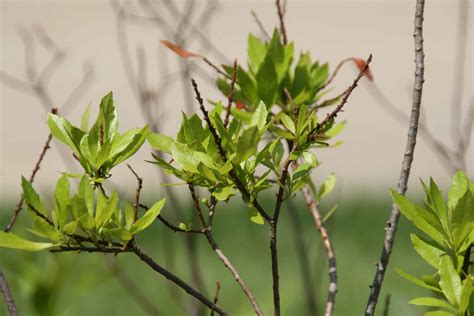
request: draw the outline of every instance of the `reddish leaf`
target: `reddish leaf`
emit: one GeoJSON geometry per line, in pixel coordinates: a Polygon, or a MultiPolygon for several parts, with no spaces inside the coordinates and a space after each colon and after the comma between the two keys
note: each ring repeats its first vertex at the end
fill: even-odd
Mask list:
{"type": "MultiPolygon", "coordinates": [[[[359,69],[361,72],[366,66],[366,62],[364,59],[358,58],[353,57],[352,60],[354,61],[356,65],[359,69]]],[[[365,72],[366,77],[371,81],[373,81],[374,80],[373,75],[369,66],[365,72]]]]}
{"type": "Polygon", "coordinates": [[[245,104],[244,104],[241,102],[237,101],[235,104],[236,108],[239,109],[243,109],[245,108],[245,104]]]}
{"type": "Polygon", "coordinates": [[[174,44],[169,41],[165,40],[161,40],[160,42],[167,47],[173,51],[181,57],[185,58],[194,57],[202,57],[201,55],[191,52],[187,51],[180,47],[174,44]]]}

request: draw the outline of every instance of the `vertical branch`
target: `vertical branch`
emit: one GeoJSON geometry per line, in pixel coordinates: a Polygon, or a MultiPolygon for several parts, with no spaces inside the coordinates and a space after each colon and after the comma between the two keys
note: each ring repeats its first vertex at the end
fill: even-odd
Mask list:
{"type": "Polygon", "coordinates": [[[385,298],[384,306],[383,310],[383,314],[381,315],[385,316],[389,316],[390,304],[391,298],[390,294],[387,294],[385,298]]]}
{"type": "MultiPolygon", "coordinates": [[[[221,286],[219,282],[217,282],[216,285],[216,290],[214,298],[214,304],[217,304],[219,297],[221,286]]],[[[211,316],[214,316],[214,311],[211,311],[211,316]]]]}
{"type": "Polygon", "coordinates": [[[10,316],[16,316],[18,315],[16,306],[13,298],[10,291],[8,284],[2,271],[0,269],[0,289],[3,294],[10,316]]]}
{"type": "MultiPolygon", "coordinates": [[[[416,7],[414,29],[415,63],[415,81],[413,91],[413,98],[411,115],[406,146],[403,157],[401,170],[397,189],[400,194],[404,195],[407,189],[407,184],[414,155],[418,126],[424,79],[424,61],[423,38],[424,0],[416,0],[416,7]]],[[[400,212],[396,204],[393,202],[390,218],[387,224],[382,252],[377,266],[377,270],[371,287],[371,291],[365,313],[366,316],[370,316],[374,315],[376,306],[394,243],[400,212]]]]}
{"type": "MultiPolygon", "coordinates": [[[[36,162],[31,174],[29,178],[29,182],[31,183],[33,182],[43,160],[47,151],[50,147],[50,144],[52,139],[52,135],[50,134],[49,133],[47,140],[44,145],[36,162]]],[[[7,232],[11,231],[17,219],[22,208],[24,202],[24,198],[23,194],[22,194],[18,203],[17,204],[15,209],[14,209],[12,217],[9,223],[5,228],[4,231],[7,232]]],[[[54,114],[57,114],[57,109],[53,108],[51,112],[54,114]]]]}
{"type": "MultiPolygon", "coordinates": [[[[188,186],[193,202],[194,208],[202,227],[204,233],[212,249],[215,253],[217,257],[221,260],[224,265],[230,272],[242,290],[249,300],[254,310],[255,314],[259,316],[263,316],[263,313],[260,307],[253,294],[248,287],[238,271],[232,263],[223,252],[219,247],[212,234],[211,227],[207,224],[205,220],[199,203],[199,199],[192,184],[189,184],[188,186]]],[[[218,201],[214,200],[212,201],[215,203],[218,201]]]]}
{"type": "Polygon", "coordinates": [[[301,190],[306,203],[311,212],[315,225],[319,231],[321,236],[322,242],[326,252],[328,261],[329,277],[328,295],[324,315],[329,316],[333,315],[335,300],[337,292],[337,271],[336,260],[334,250],[330,239],[327,231],[322,220],[318,205],[314,200],[310,191],[307,187],[303,187],[301,190]]]}
{"type": "Polygon", "coordinates": [[[136,178],[137,180],[137,186],[134,199],[134,222],[136,222],[138,218],[138,211],[140,203],[140,193],[142,188],[143,180],[134,170],[131,166],[132,165],[127,164],[127,166],[136,178]]]}
{"type": "Polygon", "coordinates": [[[276,4],[278,16],[280,24],[280,32],[282,36],[282,41],[283,45],[286,45],[287,43],[287,36],[286,29],[284,21],[284,14],[282,6],[280,0],[276,0],[276,4]]]}

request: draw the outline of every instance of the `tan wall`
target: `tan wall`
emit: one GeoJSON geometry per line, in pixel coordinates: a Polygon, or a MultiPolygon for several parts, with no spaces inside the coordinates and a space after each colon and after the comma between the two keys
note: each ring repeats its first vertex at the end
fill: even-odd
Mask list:
{"type": "MultiPolygon", "coordinates": [[[[67,48],[70,56],[50,83],[55,105],[59,106],[82,76],[82,61],[87,59],[94,65],[96,74],[92,85],[68,117],[77,123],[84,107],[91,100],[95,105],[106,92],[113,89],[119,109],[122,129],[142,125],[144,121],[138,110],[121,65],[115,31],[115,18],[109,3],[102,1],[1,1],[1,69],[20,78],[24,77],[23,44],[18,35],[18,27],[40,25],[63,47],[67,48]]],[[[329,61],[334,69],[338,61],[351,56],[366,57],[370,53],[374,54],[373,69],[376,83],[399,108],[408,113],[414,67],[413,58],[412,19],[415,1],[290,1],[286,20],[289,38],[297,43],[297,50],[308,50],[322,61],[329,61]]],[[[400,124],[385,113],[366,91],[371,83],[363,82],[351,99],[340,119],[346,119],[350,122],[341,137],[346,143],[340,148],[316,152],[323,164],[317,172],[320,178],[334,170],[347,193],[354,192],[354,188],[385,189],[396,185],[406,136],[406,124],[400,124]]],[[[425,18],[426,80],[423,103],[428,124],[434,135],[450,145],[450,104],[452,99],[453,65],[457,15],[455,1],[427,1],[425,18]]],[[[48,133],[45,121],[45,111],[34,97],[1,85],[1,194],[19,193],[19,178],[22,173],[28,176],[48,133]]],[[[249,12],[253,7],[269,30],[277,23],[273,1],[223,1],[221,9],[209,26],[209,37],[226,56],[244,61],[247,32],[259,32],[249,12]]],[[[140,44],[146,45],[151,80],[158,80],[156,55],[166,56],[170,67],[176,67],[176,56],[157,44],[157,40],[163,38],[153,27],[130,29],[131,45],[140,44]]],[[[417,185],[419,177],[425,178],[430,175],[446,182],[449,176],[442,168],[434,154],[423,142],[419,140],[410,185],[417,185]]],[[[166,97],[162,112],[167,116],[161,123],[167,132],[174,134],[180,117],[178,110],[184,107],[181,87],[178,83],[166,97]]],[[[49,152],[37,180],[44,185],[56,177],[65,167],[56,150],[49,152]]],[[[142,161],[150,156],[146,146],[131,162],[144,177],[146,187],[158,183],[152,166],[142,161]]],[[[462,96],[465,106],[472,95],[472,25],[471,21],[469,39],[464,92],[462,96]]],[[[351,67],[345,67],[336,81],[337,90],[341,91],[351,82],[357,71],[351,67]]],[[[113,178],[131,188],[136,184],[125,167],[113,171],[113,178]]],[[[205,96],[216,98],[217,94],[211,86],[203,84],[205,96]]],[[[44,51],[38,51],[38,64],[43,65],[49,61],[44,51]]],[[[474,157],[472,147],[468,159],[471,175],[474,170],[474,157]]],[[[195,51],[206,52],[195,40],[188,48],[195,51]]],[[[212,69],[203,68],[212,75],[212,69]]]]}

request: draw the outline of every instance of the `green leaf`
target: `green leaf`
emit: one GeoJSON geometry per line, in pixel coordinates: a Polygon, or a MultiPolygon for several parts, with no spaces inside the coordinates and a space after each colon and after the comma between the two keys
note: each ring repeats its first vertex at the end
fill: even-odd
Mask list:
{"type": "Polygon", "coordinates": [[[400,210],[416,227],[424,232],[438,243],[438,244],[443,245],[446,238],[443,234],[443,229],[441,224],[438,218],[432,213],[414,204],[408,199],[397,192],[391,188],[390,192],[392,196],[393,201],[396,203],[400,210]]]}
{"type": "Polygon", "coordinates": [[[336,177],[334,174],[330,174],[326,179],[324,183],[321,186],[319,190],[318,196],[318,200],[320,200],[325,196],[331,192],[332,192],[336,184],[336,177]]]}
{"type": "Polygon", "coordinates": [[[443,250],[431,244],[427,241],[423,239],[419,236],[415,234],[411,234],[411,240],[414,248],[420,256],[428,262],[432,266],[436,269],[438,269],[441,256],[445,254],[443,250]]]}
{"type": "Polygon", "coordinates": [[[281,120],[284,126],[294,135],[296,135],[296,128],[294,123],[292,119],[287,115],[283,113],[281,117],[281,120]]]}
{"type": "Polygon", "coordinates": [[[460,306],[459,310],[461,313],[465,313],[469,306],[469,301],[471,296],[473,292],[472,281],[470,277],[468,277],[463,281],[462,292],[460,302],[460,306]]]}
{"type": "Polygon", "coordinates": [[[67,220],[68,215],[68,211],[67,207],[68,207],[70,199],[70,192],[69,183],[67,175],[62,175],[57,182],[56,188],[54,193],[56,205],[56,215],[59,223],[59,227],[63,227],[67,220]]]}
{"type": "Polygon", "coordinates": [[[338,135],[345,127],[347,122],[345,121],[344,121],[332,126],[326,133],[325,131],[325,136],[330,137],[334,137],[338,135]]]}
{"type": "Polygon", "coordinates": [[[440,190],[431,177],[430,182],[430,195],[432,204],[435,211],[438,217],[445,228],[447,231],[448,225],[448,218],[445,203],[440,190]]]}
{"type": "Polygon", "coordinates": [[[336,204],[332,206],[330,210],[326,213],[322,220],[323,224],[327,222],[329,219],[334,213],[338,207],[338,205],[336,204]]]}
{"type": "Polygon", "coordinates": [[[41,243],[29,241],[19,237],[12,233],[7,233],[0,230],[0,247],[6,248],[10,248],[29,251],[39,251],[51,248],[56,245],[52,243],[41,243]]]}
{"type": "Polygon", "coordinates": [[[460,277],[457,272],[451,259],[449,256],[446,255],[441,257],[440,262],[439,270],[440,280],[439,284],[444,294],[450,303],[457,308],[459,307],[460,299],[461,299],[462,287],[460,277]]]}
{"type": "Polygon", "coordinates": [[[86,206],[89,215],[94,215],[94,189],[93,189],[87,176],[83,175],[81,179],[79,185],[78,192],[78,196],[83,199],[86,206]]]}
{"type": "Polygon", "coordinates": [[[258,211],[258,210],[251,206],[250,206],[248,211],[250,220],[256,224],[263,225],[264,223],[264,219],[258,211]]]}
{"type": "Polygon", "coordinates": [[[312,153],[308,151],[304,151],[306,152],[303,152],[303,157],[305,161],[313,167],[316,167],[318,165],[318,161],[315,155],[312,153]]]}
{"type": "Polygon", "coordinates": [[[50,129],[51,134],[57,139],[67,145],[76,155],[81,156],[80,143],[82,139],[85,134],[85,132],[80,129],[73,126],[70,122],[63,118],[49,112],[47,121],[50,129]]]}
{"type": "Polygon", "coordinates": [[[219,188],[212,193],[213,196],[216,197],[217,200],[222,201],[226,201],[233,192],[234,191],[232,186],[227,186],[225,187],[219,188]]]}
{"type": "Polygon", "coordinates": [[[451,305],[446,302],[436,298],[432,297],[420,297],[412,300],[408,302],[409,304],[423,306],[438,307],[442,307],[454,310],[455,311],[451,306],[451,305]]]}
{"type": "Polygon", "coordinates": [[[22,177],[22,184],[23,192],[25,203],[29,208],[31,206],[30,205],[40,213],[46,216],[47,215],[46,210],[39,196],[32,186],[31,184],[26,178],[22,177]]]}
{"type": "Polygon", "coordinates": [[[80,220],[78,220],[67,223],[63,228],[62,231],[66,234],[70,235],[75,234],[76,230],[77,230],[78,222],[80,220]]]}
{"type": "Polygon", "coordinates": [[[81,129],[85,132],[87,133],[89,124],[90,114],[91,108],[91,104],[89,103],[81,117],[81,129]]]}
{"type": "Polygon", "coordinates": [[[113,139],[118,130],[118,119],[116,107],[114,103],[113,97],[113,93],[110,92],[102,98],[100,105],[100,116],[104,121],[100,122],[104,124],[105,139],[113,139]]]}
{"type": "Polygon", "coordinates": [[[27,229],[27,230],[36,235],[45,238],[49,239],[56,242],[60,241],[62,237],[61,233],[55,229],[56,228],[52,226],[42,218],[38,216],[35,216],[33,220],[33,229],[27,229]]]}
{"type": "Polygon", "coordinates": [[[277,95],[278,81],[278,76],[275,70],[275,65],[273,61],[271,56],[267,53],[256,75],[257,88],[258,94],[259,99],[264,102],[266,106],[271,107],[276,99],[277,95]]]}
{"type": "Polygon", "coordinates": [[[465,192],[469,190],[469,180],[467,176],[460,170],[458,171],[457,171],[453,178],[451,187],[449,192],[448,193],[448,208],[453,209],[454,209],[460,198],[464,196],[465,192]]]}
{"type": "Polygon", "coordinates": [[[425,313],[424,316],[452,316],[457,314],[455,313],[449,312],[441,310],[437,310],[439,311],[433,311],[425,313]]]}
{"type": "Polygon", "coordinates": [[[143,144],[148,136],[149,130],[149,126],[147,125],[140,129],[133,129],[128,131],[116,141],[114,141],[111,150],[109,157],[112,157],[111,166],[115,166],[120,163],[126,160],[130,157],[136,153],[143,144]]]}
{"type": "Polygon", "coordinates": [[[238,161],[244,161],[253,155],[254,155],[257,150],[259,139],[258,126],[252,126],[244,131],[242,135],[239,137],[236,150],[237,156],[238,161]]]}
{"type": "MultiPolygon", "coordinates": [[[[118,202],[118,196],[116,191],[115,190],[110,198],[109,198],[107,203],[102,207],[97,207],[96,214],[95,213],[96,228],[99,228],[103,226],[108,222],[112,215],[116,210],[118,202]]],[[[100,197],[103,193],[99,191],[99,195],[100,197]]]]}
{"type": "Polygon", "coordinates": [[[456,247],[460,247],[463,242],[474,229],[474,199],[472,194],[470,190],[467,190],[463,196],[457,202],[455,207],[452,211],[452,231],[454,242],[456,247]]]}
{"type": "Polygon", "coordinates": [[[174,139],[168,136],[161,133],[150,133],[147,138],[148,143],[155,149],[164,152],[168,154],[171,154],[171,144],[174,143],[174,139]]]}
{"type": "Polygon", "coordinates": [[[424,282],[424,281],[417,278],[403,271],[399,268],[395,268],[395,271],[401,276],[407,280],[415,284],[420,286],[431,290],[437,292],[441,292],[441,290],[436,287],[435,287],[424,282]]]}
{"type": "Polygon", "coordinates": [[[126,205],[125,209],[126,227],[129,231],[132,226],[134,222],[134,209],[131,204],[127,202],[126,205]]]}
{"type": "Polygon", "coordinates": [[[129,232],[133,235],[143,230],[153,223],[153,222],[159,214],[161,210],[165,204],[166,200],[164,197],[163,199],[155,203],[154,204],[150,209],[146,211],[146,213],[133,224],[129,232]]]}
{"type": "Polygon", "coordinates": [[[248,37],[248,49],[247,47],[248,62],[251,69],[254,74],[257,73],[260,66],[265,56],[266,51],[265,44],[261,42],[259,38],[250,33],[248,37]]]}
{"type": "Polygon", "coordinates": [[[250,126],[257,126],[259,131],[262,131],[266,124],[266,121],[268,113],[265,105],[261,100],[257,108],[253,114],[251,119],[250,126]]]}

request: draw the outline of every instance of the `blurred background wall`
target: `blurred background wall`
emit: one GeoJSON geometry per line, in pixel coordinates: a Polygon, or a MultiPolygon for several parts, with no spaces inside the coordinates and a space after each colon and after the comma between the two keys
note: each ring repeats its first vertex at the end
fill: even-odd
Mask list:
{"type": "MultiPolygon", "coordinates": [[[[316,173],[321,179],[331,172],[336,172],[342,192],[361,190],[387,192],[388,187],[396,185],[408,125],[388,114],[374,97],[373,84],[398,108],[407,115],[410,107],[414,66],[413,59],[412,21],[413,1],[334,1],[288,1],[286,19],[289,39],[297,43],[296,51],[309,51],[322,62],[329,62],[332,71],[338,62],[348,57],[366,58],[370,52],[374,55],[372,69],[375,79],[374,83],[365,80],[353,95],[341,118],[350,121],[340,138],[345,145],[329,150],[323,149],[316,153],[323,164],[316,173]]],[[[110,90],[114,92],[123,129],[144,124],[144,119],[124,71],[117,34],[116,15],[109,1],[15,1],[1,0],[1,71],[24,81],[28,78],[25,69],[25,37],[34,33],[50,37],[55,46],[66,54],[46,84],[53,106],[60,107],[87,73],[83,90],[67,104],[66,116],[76,123],[88,102],[97,105],[101,97],[110,90]]],[[[425,23],[426,79],[423,102],[425,123],[436,138],[453,148],[451,107],[458,90],[463,110],[461,125],[465,120],[468,104],[472,98],[472,18],[468,21],[467,60],[464,69],[464,88],[454,87],[455,51],[459,12],[456,1],[431,1],[427,3],[425,23]]],[[[12,88],[7,82],[0,84],[1,100],[1,191],[3,196],[19,193],[20,174],[28,175],[48,133],[45,121],[45,106],[31,93],[12,88]]],[[[234,58],[245,63],[247,32],[261,33],[251,14],[253,8],[269,33],[278,24],[273,1],[237,1],[221,0],[201,32],[220,50],[218,54],[195,36],[186,43],[186,49],[204,54],[216,63],[228,62],[234,58]]],[[[137,71],[137,53],[146,57],[147,87],[153,89],[163,84],[163,74],[175,73],[180,68],[178,57],[159,44],[160,39],[172,39],[151,21],[131,21],[125,25],[132,67],[137,71]]],[[[171,134],[176,133],[181,111],[197,106],[183,94],[182,79],[168,84],[157,108],[160,128],[171,134]]],[[[433,177],[446,184],[451,175],[425,141],[419,139],[409,188],[414,190],[419,178],[433,177]]],[[[49,152],[36,181],[44,187],[63,170],[74,171],[75,163],[68,155],[66,165],[57,150],[62,144],[54,144],[55,150],[49,152]]],[[[215,73],[201,61],[188,60],[194,67],[189,75],[200,81],[205,97],[213,99],[223,98],[207,79],[215,73]]],[[[39,72],[49,63],[53,54],[53,47],[44,48],[35,36],[34,46],[26,48],[39,72]]],[[[337,93],[350,84],[356,73],[355,65],[344,66],[335,83],[337,93]]],[[[131,163],[142,173],[153,172],[153,167],[142,161],[150,156],[146,146],[131,163]]],[[[114,172],[114,179],[127,188],[135,185],[125,167],[114,172]]],[[[191,19],[205,19],[206,1],[195,1],[191,19]]],[[[125,8],[137,15],[149,15],[139,2],[125,1],[125,8]]],[[[474,169],[472,145],[465,158],[471,175],[474,169]]],[[[148,190],[160,183],[156,176],[145,178],[148,190]]],[[[171,25],[174,18],[161,11],[171,25]]],[[[472,15],[472,5],[467,14],[472,15]]],[[[176,1],[178,7],[184,2],[176,1]]]]}

